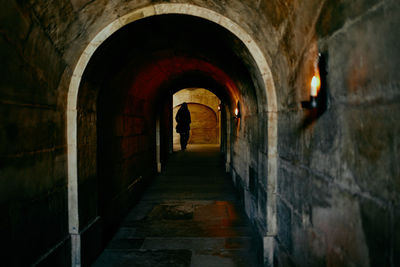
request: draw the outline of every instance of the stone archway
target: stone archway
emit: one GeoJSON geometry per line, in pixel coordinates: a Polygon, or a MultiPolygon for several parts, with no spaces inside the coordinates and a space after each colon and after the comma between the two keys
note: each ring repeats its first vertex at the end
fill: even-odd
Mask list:
{"type": "MultiPolygon", "coordinates": [[[[219,144],[219,123],[218,119],[217,114],[213,109],[206,105],[194,102],[188,102],[187,104],[192,118],[191,129],[188,144],[219,144]]],[[[174,146],[179,146],[179,135],[174,132],[173,138],[173,142],[174,146]]],[[[181,105],[178,105],[173,108],[173,116],[174,118],[181,105]]],[[[173,128],[174,130],[176,127],[176,121],[174,121],[173,128]]]]}
{"type": "Polygon", "coordinates": [[[72,266],[80,266],[80,235],[78,209],[78,175],[77,152],[77,110],[78,94],[80,82],[85,69],[91,57],[98,47],[109,37],[119,29],[130,23],[147,17],[165,14],[180,14],[196,16],[213,22],[228,30],[238,38],[247,48],[256,63],[262,79],[265,92],[257,95],[266,95],[266,99],[259,99],[258,102],[261,108],[268,111],[268,165],[267,212],[268,233],[264,238],[264,256],[267,260],[272,261],[273,245],[273,239],[276,233],[276,201],[275,201],[277,177],[277,107],[276,94],[272,76],[269,66],[262,52],[250,35],[245,32],[241,27],[229,19],[211,10],[193,5],[189,4],[157,4],[136,10],[126,15],[119,18],[108,25],[93,38],[80,57],[76,65],[69,85],[67,107],[67,133],[68,155],[68,199],[69,221],[69,231],[71,236],[72,250],[72,266]]]}
{"type": "MultiPolygon", "coordinates": [[[[215,94],[208,90],[203,88],[186,88],[188,89],[183,89],[177,92],[173,95],[173,119],[175,115],[181,104],[184,102],[188,103],[189,109],[191,112],[192,119],[191,130],[191,137],[189,140],[189,144],[220,144],[220,115],[221,111],[219,110],[221,101],[215,94]]],[[[179,146],[179,134],[173,131],[173,141],[174,147],[179,146]]],[[[173,120],[173,130],[176,127],[176,121],[173,120]]]]}

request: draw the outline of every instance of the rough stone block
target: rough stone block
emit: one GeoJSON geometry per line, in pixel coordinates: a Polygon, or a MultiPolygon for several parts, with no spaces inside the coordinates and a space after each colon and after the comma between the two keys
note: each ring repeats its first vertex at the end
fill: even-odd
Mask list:
{"type": "MultiPolygon", "coordinates": [[[[347,110],[345,114],[346,122],[343,126],[345,140],[341,155],[342,165],[346,164],[356,183],[362,190],[385,199],[391,197],[398,199],[397,195],[400,190],[396,170],[398,163],[393,151],[397,144],[397,137],[400,133],[400,127],[397,126],[400,118],[400,105],[396,104],[387,105],[364,108],[355,107],[347,110]]],[[[345,168],[342,171],[344,174],[345,168]]]]}
{"type": "Polygon", "coordinates": [[[257,196],[258,196],[257,203],[257,216],[261,221],[261,226],[265,229],[267,229],[268,226],[266,221],[265,218],[267,218],[267,195],[266,188],[258,187],[258,191],[257,196]]]}
{"type": "Polygon", "coordinates": [[[310,184],[311,182],[311,191],[312,203],[312,207],[325,207],[327,208],[331,206],[332,196],[331,188],[330,185],[330,181],[314,175],[311,179],[310,184]]]}
{"type": "Polygon", "coordinates": [[[321,6],[321,1],[317,0],[310,0],[312,1],[307,1],[300,4],[294,4],[292,14],[293,30],[294,37],[292,41],[292,47],[299,53],[306,46],[310,46],[310,39],[314,33],[314,29],[312,27],[316,19],[317,13],[321,6]]]}
{"type": "Polygon", "coordinates": [[[277,187],[278,191],[282,198],[283,198],[290,203],[293,203],[294,190],[293,179],[293,175],[282,163],[280,167],[278,170],[278,182],[277,187]]]}
{"type": "Polygon", "coordinates": [[[49,92],[43,92],[49,94],[54,92],[57,88],[66,65],[51,41],[47,37],[43,30],[40,26],[36,26],[30,33],[23,51],[24,57],[32,67],[35,75],[39,81],[43,80],[49,92]]]}
{"type": "Polygon", "coordinates": [[[313,130],[311,142],[312,149],[320,151],[322,153],[329,154],[333,154],[337,148],[342,134],[340,121],[344,118],[340,115],[346,111],[333,107],[328,110],[320,117],[318,119],[313,130]]]}
{"type": "Polygon", "coordinates": [[[343,26],[347,20],[355,19],[357,17],[364,14],[367,10],[382,1],[381,0],[375,1],[377,0],[343,0],[339,1],[326,1],[324,5],[320,14],[319,20],[317,24],[317,33],[323,37],[329,35],[333,33],[337,30],[343,27],[343,26]]]}
{"type": "Polygon", "coordinates": [[[292,10],[293,7],[291,5],[287,5],[284,1],[277,0],[269,1],[260,1],[260,8],[263,13],[269,20],[274,27],[278,27],[283,23],[290,17],[292,10]]]}
{"type": "MultiPolygon", "coordinates": [[[[396,70],[400,60],[399,43],[398,36],[390,33],[396,32],[397,28],[400,23],[399,19],[400,13],[399,8],[393,4],[386,7],[383,5],[366,14],[358,21],[329,39],[328,48],[329,57],[328,68],[328,75],[329,89],[334,101],[344,102],[356,104],[366,103],[371,104],[378,103],[382,101],[389,101],[394,97],[398,97],[399,93],[399,87],[395,85],[399,83],[399,77],[396,70]]],[[[334,1],[329,1],[326,3],[337,3],[334,1]]],[[[377,2],[369,0],[365,2],[377,2]]],[[[360,1],[350,1],[355,3],[360,1]]]]}
{"type": "Polygon", "coordinates": [[[89,0],[71,0],[72,6],[73,6],[75,10],[79,10],[92,1],[89,0]]]}
{"type": "Polygon", "coordinates": [[[292,213],[291,208],[287,206],[284,202],[279,199],[278,198],[277,205],[277,209],[278,231],[278,238],[280,242],[284,247],[287,252],[291,253],[293,248],[292,229],[292,213]]]}
{"type": "Polygon", "coordinates": [[[293,183],[293,193],[294,191],[293,199],[293,203],[292,203],[294,210],[300,214],[309,214],[310,212],[309,207],[311,206],[312,200],[312,188],[310,180],[309,173],[303,169],[300,170],[296,172],[296,176],[294,176],[292,181],[293,183]]]}
{"type": "Polygon", "coordinates": [[[291,204],[294,210],[295,211],[300,214],[306,214],[310,213],[309,208],[312,204],[313,200],[313,188],[311,180],[312,175],[305,169],[287,162],[280,161],[282,162],[278,171],[278,191],[282,198],[291,204]]]}
{"type": "Polygon", "coordinates": [[[301,129],[301,124],[302,118],[302,114],[298,113],[290,112],[279,112],[278,133],[279,138],[278,147],[278,152],[280,157],[286,160],[294,162],[298,162],[300,161],[307,164],[309,160],[306,153],[310,145],[310,133],[301,129]]]}
{"type": "Polygon", "coordinates": [[[310,163],[310,167],[317,173],[329,179],[335,178],[336,179],[344,180],[342,176],[341,170],[343,158],[340,154],[340,149],[346,138],[343,133],[343,126],[339,123],[343,122],[342,115],[345,111],[342,109],[337,110],[333,108],[326,111],[307,131],[310,136],[308,149],[306,151],[308,152],[310,163]]]}
{"type": "Polygon", "coordinates": [[[66,0],[59,1],[55,2],[45,2],[33,0],[34,1],[30,1],[31,7],[42,25],[59,51],[63,51],[65,47],[77,34],[76,32],[78,29],[70,26],[74,25],[73,22],[76,18],[76,14],[73,12],[73,8],[71,2],[66,0]],[[75,31],[71,33],[71,27],[75,31]]]}
{"type": "Polygon", "coordinates": [[[292,229],[293,243],[294,244],[292,253],[293,261],[297,263],[295,264],[298,266],[308,266],[313,264],[308,264],[309,254],[309,246],[307,238],[308,238],[308,233],[307,228],[303,226],[302,218],[295,214],[294,212],[292,229]]]}
{"type": "Polygon", "coordinates": [[[390,266],[391,262],[391,240],[393,236],[391,224],[391,219],[390,210],[386,208],[382,207],[375,203],[371,200],[365,199],[360,199],[360,208],[362,221],[362,225],[369,253],[369,260],[371,266],[390,266]]]}
{"type": "Polygon", "coordinates": [[[313,206],[312,213],[312,224],[315,230],[322,235],[326,243],[326,259],[327,265],[338,266],[349,264],[364,266],[368,266],[368,249],[367,245],[364,241],[364,235],[362,221],[360,214],[360,208],[355,196],[339,190],[331,186],[330,190],[332,197],[329,207],[319,207],[313,206]]]}

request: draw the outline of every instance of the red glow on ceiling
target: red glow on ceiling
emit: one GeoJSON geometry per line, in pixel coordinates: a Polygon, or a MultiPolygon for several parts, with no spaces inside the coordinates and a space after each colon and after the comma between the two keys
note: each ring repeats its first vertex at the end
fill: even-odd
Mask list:
{"type": "Polygon", "coordinates": [[[157,94],[158,90],[162,85],[178,76],[193,72],[199,72],[211,78],[226,89],[231,97],[236,98],[238,95],[237,87],[230,77],[222,70],[216,66],[203,60],[185,57],[172,57],[159,60],[148,65],[138,73],[134,79],[130,91],[131,95],[146,97],[151,97],[157,94]]]}

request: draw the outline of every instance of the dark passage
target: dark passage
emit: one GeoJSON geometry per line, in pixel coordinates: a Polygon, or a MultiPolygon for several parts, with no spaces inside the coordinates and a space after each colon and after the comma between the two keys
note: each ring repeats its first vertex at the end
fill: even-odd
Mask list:
{"type": "Polygon", "coordinates": [[[144,194],[141,200],[131,211],[123,222],[116,235],[93,266],[220,266],[256,266],[256,257],[251,246],[253,244],[251,228],[235,194],[232,184],[224,172],[223,161],[217,145],[189,145],[187,150],[174,153],[170,159],[165,173],[157,177],[144,194]]]}

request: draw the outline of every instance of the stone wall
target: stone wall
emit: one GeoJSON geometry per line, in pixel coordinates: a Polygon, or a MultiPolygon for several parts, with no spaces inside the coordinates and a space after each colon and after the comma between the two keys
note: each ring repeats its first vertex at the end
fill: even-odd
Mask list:
{"type": "Polygon", "coordinates": [[[279,155],[280,159],[278,197],[278,236],[279,244],[276,248],[276,264],[285,266],[291,264],[302,266],[397,266],[399,262],[399,236],[397,224],[399,220],[399,188],[398,153],[400,130],[398,126],[400,105],[399,98],[400,89],[398,72],[400,36],[394,34],[400,25],[399,14],[399,3],[395,1],[325,1],[314,27],[311,26],[310,44],[299,59],[297,70],[289,74],[289,87],[293,94],[282,105],[279,127],[279,155]],[[328,110],[316,119],[309,111],[299,109],[298,103],[306,98],[317,50],[325,55],[327,63],[328,110]]]}
{"type": "MultiPolygon", "coordinates": [[[[78,111],[78,192],[79,216],[72,219],[80,219],[78,227],[70,230],[82,234],[83,249],[82,256],[85,261],[89,257],[85,249],[99,240],[96,232],[99,226],[97,204],[99,196],[97,176],[99,165],[94,158],[97,153],[98,131],[93,128],[99,123],[97,106],[92,101],[86,102],[82,99],[96,96],[89,88],[87,96],[81,95],[78,100],[83,101],[78,110],[67,110],[67,96],[73,72],[80,57],[90,41],[106,26],[118,18],[135,9],[148,5],[151,1],[139,1],[122,4],[116,2],[90,1],[57,1],[53,2],[33,1],[28,2],[14,1],[6,1],[1,14],[1,54],[2,62],[1,107],[2,111],[1,122],[2,163],[1,167],[2,189],[6,191],[2,196],[1,208],[3,212],[1,223],[5,238],[4,244],[13,244],[2,250],[7,256],[4,261],[22,260],[21,265],[56,260],[55,266],[67,265],[70,258],[68,227],[68,198],[67,194],[68,178],[67,168],[74,169],[67,165],[68,153],[75,153],[71,146],[67,152],[67,129],[71,135],[66,115],[78,111]],[[26,257],[15,257],[21,250],[27,251],[26,257]],[[27,215],[26,210],[32,211],[27,215]]],[[[263,18],[247,3],[238,0],[231,3],[232,7],[202,1],[197,4],[228,16],[236,21],[252,33],[248,17],[263,18]]],[[[120,141],[128,144],[118,148],[134,147],[134,137],[124,136],[120,141]]],[[[117,134],[124,126],[118,126],[119,118],[115,117],[115,128],[111,127],[117,134]]],[[[136,119],[127,114],[122,117],[128,121],[136,119]]],[[[122,181],[123,187],[129,185],[129,181],[122,181]]],[[[100,84],[86,85],[93,89],[100,84]]],[[[125,154],[123,149],[116,154],[125,154]]],[[[116,143],[119,135],[114,134],[116,143]]],[[[146,128],[151,131],[153,126],[146,128]]]]}
{"type": "MultiPolygon", "coordinates": [[[[399,265],[399,143],[399,38],[398,33],[400,11],[398,0],[347,0],[303,1],[233,1],[178,0],[173,3],[191,3],[218,13],[238,24],[259,46],[271,69],[276,90],[279,112],[271,111],[265,103],[266,96],[259,69],[241,42],[231,38],[228,42],[243,68],[234,70],[234,66],[226,67],[240,92],[229,92],[226,101],[226,138],[223,144],[229,169],[245,205],[247,213],[258,230],[260,240],[268,234],[274,235],[266,208],[268,199],[277,199],[276,207],[278,224],[274,248],[274,265],[322,266],[329,265],[395,266],[399,265]],[[329,100],[328,110],[317,118],[310,118],[310,113],[300,108],[300,102],[307,99],[309,83],[318,50],[328,55],[327,80],[329,100]],[[267,123],[270,116],[278,116],[278,187],[275,194],[267,194],[269,188],[274,191],[268,164],[268,136],[272,131],[267,123]],[[228,103],[229,98],[243,102],[243,116],[240,120],[232,119],[232,103],[228,103]],[[244,77],[242,69],[248,70],[252,79],[244,77]]],[[[28,265],[40,262],[52,266],[68,266],[71,255],[68,226],[68,152],[73,153],[73,148],[67,149],[67,112],[67,96],[73,72],[84,50],[92,39],[109,24],[136,9],[151,4],[149,0],[131,1],[15,1],[3,1],[0,13],[0,143],[0,232],[3,238],[1,251],[2,261],[16,265],[28,265]]],[[[85,249],[95,245],[98,229],[96,192],[98,164],[92,160],[97,154],[98,132],[92,129],[99,123],[97,106],[83,100],[91,99],[105,73],[80,86],[88,86],[86,93],[77,98],[85,104],[80,106],[78,121],[78,158],[89,160],[78,162],[80,229],[69,229],[74,232],[89,229],[87,238],[83,235],[83,260],[89,260],[85,249]]],[[[153,162],[153,144],[139,139],[138,125],[145,124],[141,129],[154,133],[155,113],[144,123],[136,112],[116,113],[111,121],[112,141],[118,143],[116,155],[122,156],[113,163],[128,164],[137,143],[145,144],[146,158],[153,162]]],[[[140,108],[140,100],[154,106],[165,94],[142,96],[136,90],[135,109],[140,108]]],[[[124,191],[138,176],[122,174],[123,179],[113,184],[116,193],[124,191]]],[[[163,74],[182,67],[178,64],[175,68],[155,67],[155,72],[163,74]]],[[[145,76],[137,88],[155,81],[145,76]]],[[[234,57],[230,53],[226,58],[229,66],[234,57]]],[[[116,204],[125,201],[122,193],[116,204]]],[[[206,62],[213,55],[202,55],[206,62]]],[[[224,55],[226,51],[218,50],[215,54],[224,55]]],[[[265,265],[271,263],[264,254],[265,265]]],[[[144,138],[155,139],[143,133],[144,138]]]]}
{"type": "Polygon", "coordinates": [[[54,257],[48,257],[48,261],[60,266],[69,262],[69,245],[67,201],[67,150],[65,140],[65,110],[63,105],[65,96],[57,88],[62,75],[66,68],[66,63],[62,57],[62,53],[54,44],[41,24],[33,14],[20,6],[14,1],[2,1],[2,8],[0,12],[0,158],[0,233],[2,237],[0,252],[2,263],[7,266],[25,266],[40,260],[41,256],[52,248],[54,257]]]}
{"type": "Polygon", "coordinates": [[[82,79],[79,92],[78,109],[78,181],[79,195],[85,196],[79,199],[80,226],[84,229],[81,233],[82,265],[89,265],[101,251],[114,234],[124,216],[138,199],[145,186],[151,179],[156,172],[156,128],[155,101],[149,89],[136,94],[131,91],[138,87],[132,85],[131,75],[134,76],[134,72],[120,61],[116,60],[116,55],[112,53],[112,46],[116,39],[110,38],[109,43],[100,48],[93,56],[87,67],[82,79]]]}

